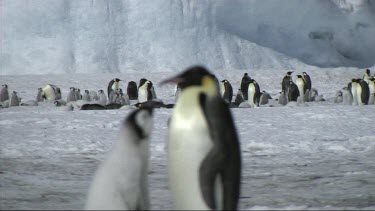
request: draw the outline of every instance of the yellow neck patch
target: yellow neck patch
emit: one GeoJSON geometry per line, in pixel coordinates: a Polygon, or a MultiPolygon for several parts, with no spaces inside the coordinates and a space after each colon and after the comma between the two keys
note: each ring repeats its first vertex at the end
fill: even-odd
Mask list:
{"type": "Polygon", "coordinates": [[[205,88],[205,91],[209,94],[213,95],[218,94],[218,91],[216,82],[213,78],[208,76],[204,76],[202,79],[202,86],[204,90],[205,88]]]}

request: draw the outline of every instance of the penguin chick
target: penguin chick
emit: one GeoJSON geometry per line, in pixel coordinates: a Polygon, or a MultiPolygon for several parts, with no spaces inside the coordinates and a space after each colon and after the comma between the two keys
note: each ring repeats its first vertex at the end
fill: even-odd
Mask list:
{"type": "Polygon", "coordinates": [[[149,144],[149,136],[153,126],[152,111],[149,107],[144,109],[138,109],[130,114],[125,120],[122,126],[119,137],[107,158],[100,166],[97,171],[90,187],[85,208],[89,210],[148,210],[149,208],[148,174],[149,144]]]}
{"type": "Polygon", "coordinates": [[[92,101],[96,101],[100,99],[99,98],[96,92],[94,91],[90,91],[89,94],[90,98],[92,101]]]}
{"type": "Polygon", "coordinates": [[[67,104],[69,102],[76,101],[76,96],[75,89],[74,87],[70,87],[70,90],[67,96],[67,101],[66,99],[67,104]]]}
{"type": "Polygon", "coordinates": [[[89,90],[85,90],[82,96],[82,100],[90,102],[91,100],[90,94],[89,90]]]}
{"type": "Polygon", "coordinates": [[[336,94],[335,98],[334,103],[342,103],[343,101],[343,92],[340,90],[339,89],[336,93],[336,94]]]}
{"type": "Polygon", "coordinates": [[[260,105],[263,105],[268,104],[270,98],[271,100],[272,98],[269,93],[265,92],[267,91],[262,91],[260,98],[260,105]]]}
{"type": "Polygon", "coordinates": [[[10,106],[19,106],[20,102],[18,95],[17,97],[17,92],[15,91],[13,91],[12,96],[11,94],[10,106]]]}
{"type": "Polygon", "coordinates": [[[3,85],[2,86],[2,87],[0,91],[0,102],[5,102],[3,101],[9,100],[9,95],[8,86],[9,85],[5,84],[3,85]]]}
{"type": "Polygon", "coordinates": [[[37,102],[43,102],[43,92],[42,88],[38,88],[38,91],[36,99],[37,102]]]}
{"type": "Polygon", "coordinates": [[[107,103],[107,99],[106,95],[105,95],[103,90],[99,90],[98,93],[99,100],[98,103],[99,104],[103,106],[105,106],[107,103]]]}
{"type": "Polygon", "coordinates": [[[284,106],[288,104],[288,99],[286,93],[285,95],[285,91],[281,91],[278,99],[278,103],[284,106]]]}

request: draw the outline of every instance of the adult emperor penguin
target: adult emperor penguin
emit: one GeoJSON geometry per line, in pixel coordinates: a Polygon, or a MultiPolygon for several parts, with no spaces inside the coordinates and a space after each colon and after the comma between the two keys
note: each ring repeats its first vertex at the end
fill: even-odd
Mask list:
{"type": "Polygon", "coordinates": [[[240,88],[243,94],[244,98],[244,100],[248,100],[248,89],[251,78],[248,74],[249,73],[244,73],[244,76],[242,78],[240,88]]]}
{"type": "Polygon", "coordinates": [[[113,79],[109,82],[107,89],[108,99],[110,98],[110,95],[112,91],[116,91],[119,87],[119,83],[121,80],[117,78],[113,79]]]}
{"type": "Polygon", "coordinates": [[[260,98],[261,94],[260,89],[258,84],[255,80],[251,79],[249,84],[248,93],[248,102],[251,108],[259,107],[260,98]]]}
{"type": "Polygon", "coordinates": [[[294,72],[292,71],[288,71],[284,77],[281,84],[282,84],[282,90],[284,90],[286,94],[287,93],[289,92],[288,87],[289,89],[289,81],[292,80],[291,75],[294,72]]]}
{"type": "Polygon", "coordinates": [[[307,87],[303,78],[302,75],[297,75],[296,84],[298,88],[299,92],[299,94],[301,102],[304,102],[305,100],[305,93],[307,89],[307,87]]]}
{"type": "MultiPolygon", "coordinates": [[[[302,73],[304,74],[302,74],[304,82],[305,82],[306,88],[307,89],[311,91],[312,85],[310,76],[305,72],[302,73]]],[[[305,92],[306,94],[306,91],[305,92]]]]}
{"type": "Polygon", "coordinates": [[[291,80],[290,82],[289,80],[289,85],[287,89],[288,91],[289,89],[288,94],[288,102],[295,101],[296,103],[299,96],[299,90],[296,84],[291,80]]]}
{"type": "Polygon", "coordinates": [[[151,92],[152,82],[147,80],[138,88],[138,103],[142,103],[153,99],[152,90],[151,92]]]}
{"type": "Polygon", "coordinates": [[[112,150],[106,159],[100,166],[97,171],[90,187],[85,208],[91,210],[149,210],[148,176],[149,144],[149,136],[153,127],[152,108],[145,108],[139,109],[130,114],[125,120],[122,126],[119,137],[112,150]]]}
{"type": "Polygon", "coordinates": [[[138,94],[137,85],[135,81],[130,81],[129,83],[128,81],[127,92],[128,97],[129,95],[129,100],[137,100],[138,96],[138,94]]]}
{"type": "Polygon", "coordinates": [[[43,92],[43,98],[47,100],[48,101],[52,101],[56,100],[56,92],[54,86],[50,84],[48,84],[42,88],[43,92]]]}
{"type": "Polygon", "coordinates": [[[369,89],[369,93],[370,95],[369,100],[369,105],[371,101],[372,102],[374,101],[373,97],[374,99],[375,87],[375,78],[373,77],[369,79],[369,84],[368,82],[369,89]]]}
{"type": "Polygon", "coordinates": [[[231,103],[233,96],[233,90],[232,86],[228,80],[222,80],[220,83],[220,93],[224,100],[229,104],[231,103]]]}
{"type": "Polygon", "coordinates": [[[195,66],[188,69],[182,73],[163,82],[182,82],[182,92],[175,105],[169,125],[168,158],[168,164],[169,186],[173,200],[174,209],[178,209],[190,210],[194,209],[203,210],[218,210],[222,209],[227,210],[236,210],[240,193],[240,185],[241,163],[240,147],[238,137],[231,113],[228,106],[219,94],[219,88],[217,78],[202,66],[195,66]]]}
{"type": "Polygon", "coordinates": [[[3,101],[9,100],[9,95],[8,86],[9,85],[5,84],[3,85],[2,86],[2,87],[0,91],[0,102],[5,102],[3,101]]]}
{"type": "Polygon", "coordinates": [[[351,83],[348,84],[348,88],[352,96],[353,100],[352,105],[358,105],[358,96],[357,89],[358,91],[357,86],[358,86],[357,79],[355,79],[353,78],[351,83]]]}
{"type": "Polygon", "coordinates": [[[370,94],[369,87],[367,82],[361,79],[357,79],[357,100],[359,105],[367,105],[369,100],[370,94]]]}
{"type": "Polygon", "coordinates": [[[363,80],[367,82],[368,83],[369,83],[370,75],[371,77],[370,69],[366,69],[363,77],[363,80]]]}

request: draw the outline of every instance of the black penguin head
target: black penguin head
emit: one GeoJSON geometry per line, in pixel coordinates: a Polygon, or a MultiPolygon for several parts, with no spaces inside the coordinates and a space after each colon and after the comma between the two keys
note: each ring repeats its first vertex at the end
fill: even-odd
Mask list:
{"type": "Polygon", "coordinates": [[[89,94],[89,90],[85,90],[84,92],[88,94],[89,94]]]}
{"type": "Polygon", "coordinates": [[[143,106],[133,112],[125,119],[124,124],[132,129],[139,138],[139,140],[143,140],[149,136],[151,132],[153,125],[153,120],[152,115],[153,117],[153,111],[152,107],[143,106]]]}
{"type": "Polygon", "coordinates": [[[302,75],[297,75],[296,74],[297,78],[302,78],[302,75]]]}
{"type": "Polygon", "coordinates": [[[139,83],[139,87],[140,87],[145,83],[147,82],[145,81],[149,81],[145,78],[141,78],[139,83]]]}
{"type": "Polygon", "coordinates": [[[295,71],[289,71],[285,74],[288,76],[289,76],[295,71]]]}
{"type": "Polygon", "coordinates": [[[118,78],[113,79],[114,82],[118,82],[122,81],[118,78]]]}
{"type": "Polygon", "coordinates": [[[38,88],[38,91],[42,91],[42,88],[38,88]]]}
{"type": "Polygon", "coordinates": [[[248,76],[248,73],[244,73],[244,77],[248,76]]]}
{"type": "Polygon", "coordinates": [[[370,69],[366,69],[365,73],[369,75],[370,75],[370,69]]]}
{"type": "Polygon", "coordinates": [[[4,88],[8,88],[8,86],[9,85],[6,84],[2,85],[4,88]]]}
{"type": "Polygon", "coordinates": [[[99,94],[103,93],[103,90],[98,90],[98,93],[101,93],[99,94]]]}
{"type": "Polygon", "coordinates": [[[17,92],[15,91],[13,91],[13,94],[17,94],[17,92]]]}
{"type": "Polygon", "coordinates": [[[191,86],[202,86],[206,87],[212,85],[214,85],[218,92],[219,89],[218,82],[217,78],[204,67],[200,66],[194,66],[189,68],[182,73],[176,76],[166,80],[162,82],[162,84],[169,83],[180,83],[182,89],[184,89],[191,86]]]}
{"type": "Polygon", "coordinates": [[[70,90],[73,91],[76,89],[74,87],[70,87],[70,90]]]}

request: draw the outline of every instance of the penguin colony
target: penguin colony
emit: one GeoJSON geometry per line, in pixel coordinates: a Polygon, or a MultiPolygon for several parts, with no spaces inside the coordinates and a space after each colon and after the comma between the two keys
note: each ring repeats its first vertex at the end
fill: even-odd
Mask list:
{"type": "MultiPolygon", "coordinates": [[[[82,110],[94,110],[117,109],[130,104],[130,100],[138,100],[133,106],[138,108],[127,116],[120,129],[119,136],[112,150],[98,168],[89,189],[85,209],[104,209],[145,210],[150,209],[150,201],[147,176],[148,172],[149,146],[149,141],[153,125],[153,108],[174,108],[168,126],[168,180],[174,209],[225,210],[236,210],[240,196],[241,172],[241,157],[240,142],[230,109],[234,107],[247,107],[254,108],[268,104],[272,97],[265,91],[260,91],[260,85],[245,72],[233,103],[233,87],[227,79],[219,82],[217,78],[205,68],[200,66],[193,66],[176,76],[165,80],[161,83],[176,83],[176,104],[165,104],[157,98],[153,84],[149,79],[141,78],[138,85],[133,81],[129,81],[126,94],[122,90],[120,84],[122,80],[115,78],[108,83],[106,96],[103,90],[94,91],[84,90],[83,94],[77,87],[70,87],[66,100],[62,99],[60,88],[55,85],[48,84],[42,88],[38,88],[35,100],[23,101],[18,96],[16,91],[10,92],[6,84],[2,85],[0,92],[0,102],[2,107],[19,106],[34,106],[41,102],[52,102],[57,106],[63,106],[76,107],[82,110]]],[[[296,81],[292,79],[292,71],[286,73],[281,82],[281,91],[277,100],[280,105],[286,105],[290,102],[302,103],[316,101],[324,101],[323,96],[318,94],[318,90],[312,88],[310,76],[305,72],[300,75],[296,75],[296,81]]],[[[334,103],[342,103],[348,105],[363,105],[374,104],[375,90],[375,79],[368,68],[362,78],[354,78],[343,89],[336,92],[334,103]]]]}

